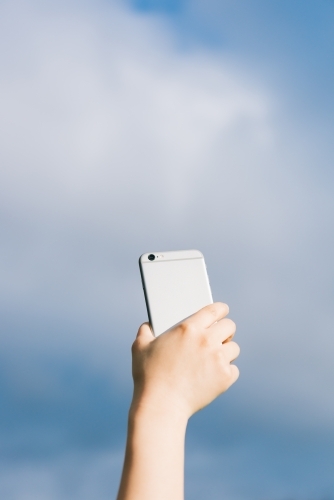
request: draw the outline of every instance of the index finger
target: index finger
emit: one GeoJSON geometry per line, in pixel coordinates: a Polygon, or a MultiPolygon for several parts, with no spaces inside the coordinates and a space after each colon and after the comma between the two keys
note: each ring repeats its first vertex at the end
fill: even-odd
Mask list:
{"type": "Polygon", "coordinates": [[[196,313],[191,316],[187,321],[190,323],[197,323],[195,324],[204,328],[208,328],[218,321],[224,318],[229,312],[229,308],[227,304],[219,302],[217,302],[204,307],[196,313]]]}

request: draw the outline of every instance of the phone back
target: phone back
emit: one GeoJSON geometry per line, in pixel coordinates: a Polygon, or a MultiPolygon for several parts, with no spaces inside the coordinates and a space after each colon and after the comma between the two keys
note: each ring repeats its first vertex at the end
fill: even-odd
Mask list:
{"type": "Polygon", "coordinates": [[[182,251],[145,253],[140,257],[139,262],[149,319],[155,336],[159,335],[205,306],[213,302],[203,254],[197,250],[184,250],[182,251]]]}

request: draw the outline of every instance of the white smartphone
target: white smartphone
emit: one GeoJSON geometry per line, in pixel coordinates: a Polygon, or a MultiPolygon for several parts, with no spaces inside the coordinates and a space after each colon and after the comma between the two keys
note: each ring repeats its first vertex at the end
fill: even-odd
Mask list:
{"type": "Polygon", "coordinates": [[[184,250],[178,251],[144,253],[139,260],[139,264],[149,320],[155,336],[159,335],[205,306],[213,302],[210,286],[203,254],[197,250],[184,250]]]}

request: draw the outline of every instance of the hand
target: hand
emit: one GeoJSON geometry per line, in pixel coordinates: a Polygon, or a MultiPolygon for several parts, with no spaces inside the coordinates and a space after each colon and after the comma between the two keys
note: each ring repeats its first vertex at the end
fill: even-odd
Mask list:
{"type": "Polygon", "coordinates": [[[233,321],[225,317],[229,311],[228,305],[221,303],[216,303],[205,307],[173,328],[156,338],[152,334],[149,324],[145,323],[140,328],[132,348],[133,360],[134,395],[132,407],[136,409],[140,407],[148,408],[152,411],[173,412],[188,419],[194,413],[209,404],[219,395],[228,389],[237,379],[239,375],[239,369],[230,363],[238,357],[240,350],[238,345],[231,340],[235,332],[236,327],[233,321]]]}

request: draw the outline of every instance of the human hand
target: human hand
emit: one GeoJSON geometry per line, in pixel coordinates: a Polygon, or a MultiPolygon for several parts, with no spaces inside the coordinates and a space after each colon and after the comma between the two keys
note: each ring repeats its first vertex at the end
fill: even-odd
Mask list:
{"type": "Polygon", "coordinates": [[[152,410],[170,413],[174,412],[188,419],[193,414],[210,403],[219,395],[228,389],[237,379],[239,375],[239,369],[230,363],[238,357],[240,350],[238,345],[231,340],[235,332],[235,322],[225,317],[229,311],[228,305],[221,303],[215,303],[205,307],[158,337],[154,337],[148,323],[144,323],[140,328],[132,348],[134,388],[133,408],[143,407],[152,410]]]}

